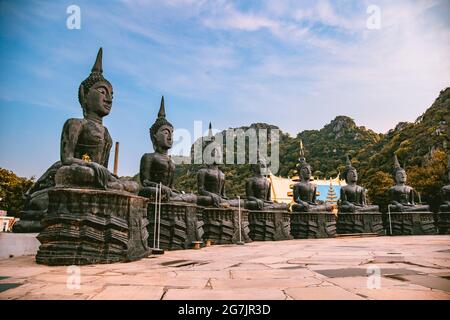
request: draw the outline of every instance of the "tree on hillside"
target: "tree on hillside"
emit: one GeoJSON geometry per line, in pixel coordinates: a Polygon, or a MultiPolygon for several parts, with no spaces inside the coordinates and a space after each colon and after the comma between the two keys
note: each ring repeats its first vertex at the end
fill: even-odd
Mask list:
{"type": "Polygon", "coordinates": [[[446,183],[445,175],[447,164],[447,156],[445,152],[439,150],[434,152],[430,158],[423,167],[415,166],[407,168],[409,184],[417,190],[421,195],[422,201],[431,205],[434,210],[437,210],[440,203],[440,190],[446,183]]]}

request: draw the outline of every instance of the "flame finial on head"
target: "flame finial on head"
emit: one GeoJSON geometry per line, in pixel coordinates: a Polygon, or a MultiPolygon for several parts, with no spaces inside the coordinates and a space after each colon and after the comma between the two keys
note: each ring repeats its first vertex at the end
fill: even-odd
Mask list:
{"type": "Polygon", "coordinates": [[[159,118],[164,118],[166,117],[164,101],[164,96],[162,96],[160,104],[160,108],[157,116],[159,118]]]}
{"type": "Polygon", "coordinates": [[[394,154],[394,175],[399,171],[404,171],[404,170],[401,166],[399,162],[398,158],[396,154],[394,154]]]}
{"type": "Polygon", "coordinates": [[[100,47],[99,51],[98,51],[96,59],[94,64],[91,70],[92,73],[96,72],[101,73],[103,73],[102,64],[102,47],[100,47]]]}

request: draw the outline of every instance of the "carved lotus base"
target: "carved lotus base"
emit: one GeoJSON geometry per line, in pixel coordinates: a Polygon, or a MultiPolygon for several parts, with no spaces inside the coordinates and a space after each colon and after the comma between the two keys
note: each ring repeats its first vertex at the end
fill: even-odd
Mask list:
{"type": "Polygon", "coordinates": [[[290,234],[290,213],[281,211],[258,211],[249,211],[249,228],[250,230],[249,234],[250,238],[254,241],[266,241],[289,240],[293,238],[290,234]]]}
{"type": "Polygon", "coordinates": [[[250,230],[249,227],[249,211],[241,208],[241,227],[239,231],[239,209],[232,207],[228,208],[203,208],[202,213],[204,224],[204,232],[203,239],[210,240],[215,244],[225,244],[238,243],[239,241],[246,242],[250,242],[252,241],[249,235],[250,230]]]}
{"type": "Polygon", "coordinates": [[[379,212],[359,212],[354,213],[339,213],[337,217],[336,229],[338,234],[344,234],[367,233],[375,233],[379,235],[384,235],[385,233],[383,226],[382,214],[379,212]]]}
{"type": "Polygon", "coordinates": [[[48,213],[41,222],[44,228],[37,238],[41,243],[36,258],[37,263],[49,265],[80,265],[138,260],[149,255],[149,250],[147,244],[148,233],[146,228],[148,223],[146,216],[147,199],[124,192],[87,189],[63,188],[56,188],[49,191],[49,204],[48,213]]]}
{"type": "Polygon", "coordinates": [[[439,234],[446,234],[446,235],[450,234],[450,212],[443,212],[436,215],[438,216],[438,220],[437,225],[438,226],[439,234]]]}
{"type": "Polygon", "coordinates": [[[434,214],[431,212],[405,212],[401,213],[390,213],[390,220],[389,218],[389,214],[385,214],[385,227],[387,235],[429,235],[436,234],[436,228],[434,222],[434,214]]]}
{"type": "MultiPolygon", "coordinates": [[[[198,208],[196,205],[182,202],[171,202],[167,203],[161,203],[161,216],[159,238],[159,249],[169,250],[188,249],[193,247],[193,242],[202,241],[203,231],[203,222],[198,217],[197,212],[198,208]]],[[[148,228],[149,235],[148,242],[149,247],[154,247],[155,223],[155,202],[150,202],[148,206],[148,215],[147,215],[149,223],[148,228]]],[[[158,234],[158,230],[156,228],[156,234],[158,234]]]]}
{"type": "Polygon", "coordinates": [[[290,215],[291,219],[290,221],[291,227],[291,234],[295,239],[316,238],[331,238],[336,236],[336,217],[334,213],[328,212],[300,213],[294,212],[290,215]]]}

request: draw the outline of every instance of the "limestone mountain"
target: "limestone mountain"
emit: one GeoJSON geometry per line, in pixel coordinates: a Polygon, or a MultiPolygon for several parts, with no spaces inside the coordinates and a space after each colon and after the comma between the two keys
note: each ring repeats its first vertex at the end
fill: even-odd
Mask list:
{"type": "MultiPolygon", "coordinates": [[[[375,203],[387,204],[386,191],[393,183],[391,176],[394,152],[410,174],[410,182],[412,186],[418,188],[423,194],[423,200],[433,203],[439,200],[431,195],[444,184],[444,175],[446,163],[445,154],[449,150],[450,98],[450,88],[445,88],[435,101],[414,123],[402,122],[385,134],[377,133],[370,129],[358,125],[349,117],[341,115],[336,118],[319,130],[305,130],[292,137],[280,129],[279,143],[280,167],[277,175],[287,177],[295,175],[295,166],[298,160],[300,141],[302,139],[307,160],[314,170],[314,175],[324,178],[334,177],[344,170],[345,155],[349,154],[354,165],[358,169],[361,184],[369,189],[369,196],[375,203]],[[419,172],[429,175],[428,182],[423,185],[419,172]],[[430,172],[420,170],[428,170],[432,162],[434,171],[430,172]]],[[[251,175],[249,164],[233,165],[226,164],[219,167],[226,175],[226,188],[228,196],[245,195],[245,179],[251,175]]],[[[176,187],[189,192],[196,191],[196,172],[202,165],[178,165],[176,172],[176,187]]],[[[271,130],[279,127],[263,123],[256,123],[249,126],[239,127],[244,131],[250,128],[271,130]]]]}

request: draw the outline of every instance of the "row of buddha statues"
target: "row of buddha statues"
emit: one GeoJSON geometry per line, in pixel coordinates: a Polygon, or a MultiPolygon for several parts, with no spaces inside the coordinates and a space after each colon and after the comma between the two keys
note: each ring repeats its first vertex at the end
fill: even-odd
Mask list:
{"type": "MultiPolygon", "coordinates": [[[[175,164],[169,153],[173,140],[173,126],[166,118],[165,105],[163,96],[156,120],[150,128],[149,132],[154,152],[143,154],[140,164],[140,184],[134,181],[124,181],[107,169],[112,140],[107,128],[103,124],[103,118],[110,113],[113,100],[113,86],[103,75],[102,62],[102,48],[100,48],[90,75],[79,86],[78,97],[83,113],[83,119],[69,119],[64,124],[61,137],[60,160],[52,165],[36,182],[27,193],[25,213],[14,229],[18,232],[30,232],[40,230],[39,220],[44,216],[48,206],[48,190],[55,187],[93,188],[126,192],[149,198],[156,193],[157,185],[162,184],[162,200],[196,204],[201,206],[220,207],[240,207],[252,210],[277,210],[299,212],[332,212],[332,205],[319,203],[316,198],[317,192],[315,184],[311,182],[312,168],[306,161],[302,147],[297,168],[299,178],[293,187],[293,204],[289,207],[284,203],[276,203],[271,200],[271,183],[263,173],[266,166],[264,159],[259,159],[257,164],[251,165],[255,175],[246,181],[246,199],[228,199],[225,194],[225,176],[216,162],[208,164],[197,172],[198,194],[187,194],[174,189],[175,164]]],[[[340,189],[339,211],[343,213],[362,212],[379,212],[379,207],[366,202],[366,189],[357,184],[358,176],[348,157],[343,175],[347,184],[340,189]]],[[[389,191],[391,212],[411,212],[430,211],[429,206],[417,203],[414,189],[406,184],[406,172],[395,157],[394,177],[396,184],[389,191]]],[[[443,202],[441,212],[450,212],[450,185],[442,187],[443,202]]],[[[206,140],[208,144],[214,142],[210,124],[209,136],[206,140]]],[[[213,153],[218,151],[213,147],[213,153]]]]}

